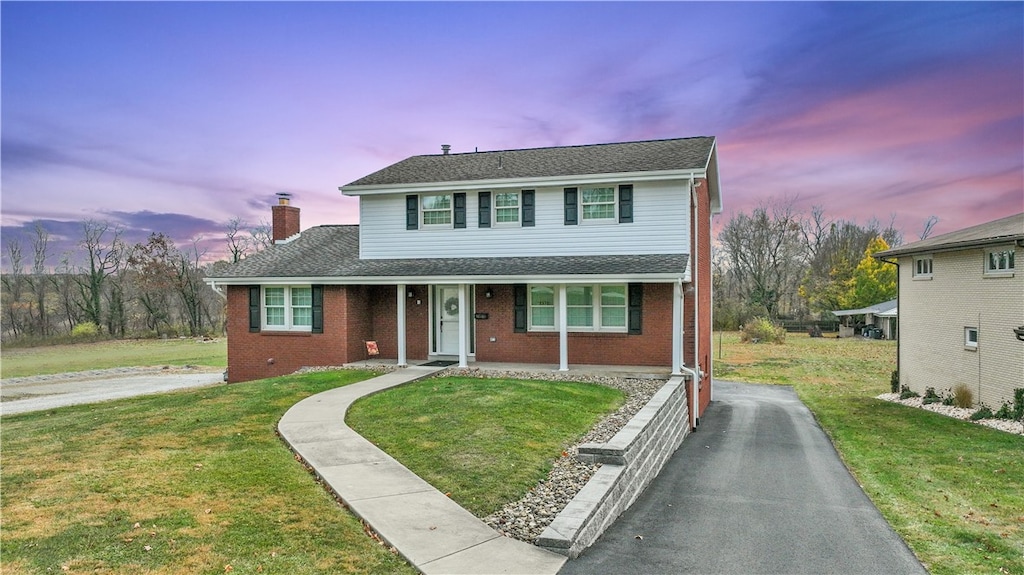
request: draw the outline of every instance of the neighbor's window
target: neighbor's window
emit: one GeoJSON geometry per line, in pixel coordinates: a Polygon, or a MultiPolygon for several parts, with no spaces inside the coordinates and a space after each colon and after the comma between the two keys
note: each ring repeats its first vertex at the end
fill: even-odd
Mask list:
{"type": "Polygon", "coordinates": [[[993,250],[986,252],[986,262],[985,273],[1005,273],[1014,271],[1015,250],[1011,249],[993,250]]]}
{"type": "Polygon", "coordinates": [[[280,287],[264,287],[263,302],[263,324],[267,330],[286,330],[307,331],[311,329],[312,323],[312,290],[310,286],[282,286],[280,287]]]}
{"type": "Polygon", "coordinates": [[[932,277],[933,271],[933,260],[932,256],[915,257],[914,260],[913,277],[918,278],[928,278],[932,277]]]}
{"type": "MultiPolygon", "coordinates": [[[[624,332],[627,328],[627,288],[623,283],[612,285],[572,285],[566,287],[566,326],[569,331],[599,331],[624,332]]],[[[530,331],[551,331],[557,328],[558,289],[554,286],[548,285],[532,285],[530,289],[530,331]]]]}
{"type": "Polygon", "coordinates": [[[423,226],[450,226],[452,222],[452,194],[440,194],[438,195],[422,195],[420,198],[421,221],[423,226]]]}
{"type": "Polygon", "coordinates": [[[974,327],[964,327],[964,342],[965,348],[972,349],[976,349],[978,346],[978,328],[974,327]]]}
{"type": "Polygon", "coordinates": [[[518,224],[520,221],[520,196],[519,192],[499,192],[494,195],[494,220],[496,224],[518,224]]]}
{"type": "Polygon", "coordinates": [[[615,187],[594,187],[592,188],[583,188],[581,191],[582,221],[588,221],[615,220],[616,216],[615,187]]]}

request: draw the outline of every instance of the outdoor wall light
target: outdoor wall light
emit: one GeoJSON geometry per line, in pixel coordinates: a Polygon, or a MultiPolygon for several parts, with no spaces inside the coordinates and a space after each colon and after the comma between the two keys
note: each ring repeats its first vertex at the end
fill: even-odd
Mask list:
{"type": "Polygon", "coordinates": [[[1015,334],[1017,339],[1021,341],[1024,341],[1024,326],[1019,326],[1021,327],[1015,328],[1013,330],[1015,334]]]}
{"type": "Polygon", "coordinates": [[[485,292],[484,296],[488,299],[492,299],[494,294],[492,288],[488,287],[485,292]]]}
{"type": "Polygon", "coordinates": [[[407,297],[411,299],[412,298],[415,296],[414,291],[411,289],[410,288],[407,292],[407,297]]]}

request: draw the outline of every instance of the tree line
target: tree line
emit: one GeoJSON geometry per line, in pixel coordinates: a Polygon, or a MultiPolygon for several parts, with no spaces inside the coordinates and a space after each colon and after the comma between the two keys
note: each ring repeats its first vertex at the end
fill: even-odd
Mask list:
{"type": "MultiPolygon", "coordinates": [[[[222,260],[207,264],[198,238],[179,248],[167,234],[153,232],[146,241],[132,244],[124,239],[125,228],[106,221],[88,220],[81,223],[81,233],[74,250],[59,254],[57,265],[50,265],[52,244],[48,231],[37,221],[31,240],[7,239],[8,267],[1,276],[2,337],[5,342],[24,340],[40,341],[65,339],[69,336],[150,337],[220,335],[225,329],[225,302],[203,279],[228,262],[222,260]]],[[[261,251],[272,243],[269,223],[263,222],[249,229],[239,218],[228,222],[225,235],[229,260],[236,263],[250,253],[261,251]]]]}
{"type": "MultiPolygon", "coordinates": [[[[793,198],[764,200],[748,213],[735,214],[719,231],[713,262],[713,275],[716,328],[735,329],[756,317],[766,317],[773,321],[786,320],[804,323],[818,320],[833,321],[830,311],[862,308],[896,298],[896,267],[873,258],[874,253],[899,246],[904,238],[892,219],[884,227],[876,218],[863,225],[850,220],[829,217],[821,206],[814,206],[808,214],[797,210],[793,198]]],[[[925,239],[939,220],[934,215],[925,221],[918,238],[925,239]]]]}

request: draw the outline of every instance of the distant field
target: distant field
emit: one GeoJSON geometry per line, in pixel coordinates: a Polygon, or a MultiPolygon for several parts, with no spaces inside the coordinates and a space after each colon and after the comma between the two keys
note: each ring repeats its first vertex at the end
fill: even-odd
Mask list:
{"type": "MultiPolygon", "coordinates": [[[[890,374],[896,367],[896,342],[858,338],[810,338],[805,334],[789,334],[785,345],[740,343],[737,333],[725,333],[719,356],[719,333],[715,334],[714,376],[718,379],[792,385],[832,440],[845,463],[884,516],[933,574],[991,573],[1024,574],[1024,438],[931,412],[874,399],[878,395],[890,391],[890,374]]],[[[948,385],[956,382],[952,373],[948,385]]]]}
{"type": "Polygon", "coordinates": [[[161,340],[120,340],[92,343],[21,348],[4,348],[0,354],[0,377],[4,378],[133,366],[192,365],[216,367],[227,367],[226,338],[206,342],[191,338],[161,340]]]}

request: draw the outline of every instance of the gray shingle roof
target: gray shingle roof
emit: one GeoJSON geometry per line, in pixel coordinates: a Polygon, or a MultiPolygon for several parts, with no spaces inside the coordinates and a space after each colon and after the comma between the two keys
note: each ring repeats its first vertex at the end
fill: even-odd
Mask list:
{"type": "Polygon", "coordinates": [[[875,254],[875,258],[897,256],[915,253],[961,249],[1001,243],[1006,243],[1016,240],[1024,240],[1024,211],[1022,213],[912,243],[875,254]]]}
{"type": "Polygon", "coordinates": [[[398,162],[357,180],[343,187],[368,186],[565,176],[680,170],[700,170],[707,166],[715,141],[714,137],[692,137],[688,138],[588,145],[414,156],[398,162]]]}
{"type": "Polygon", "coordinates": [[[212,280],[281,277],[323,278],[337,281],[346,278],[430,277],[451,276],[500,277],[558,275],[603,275],[684,274],[689,256],[681,254],[475,258],[389,259],[359,259],[359,234],[357,225],[328,225],[309,228],[289,243],[279,244],[216,272],[212,280]]]}

